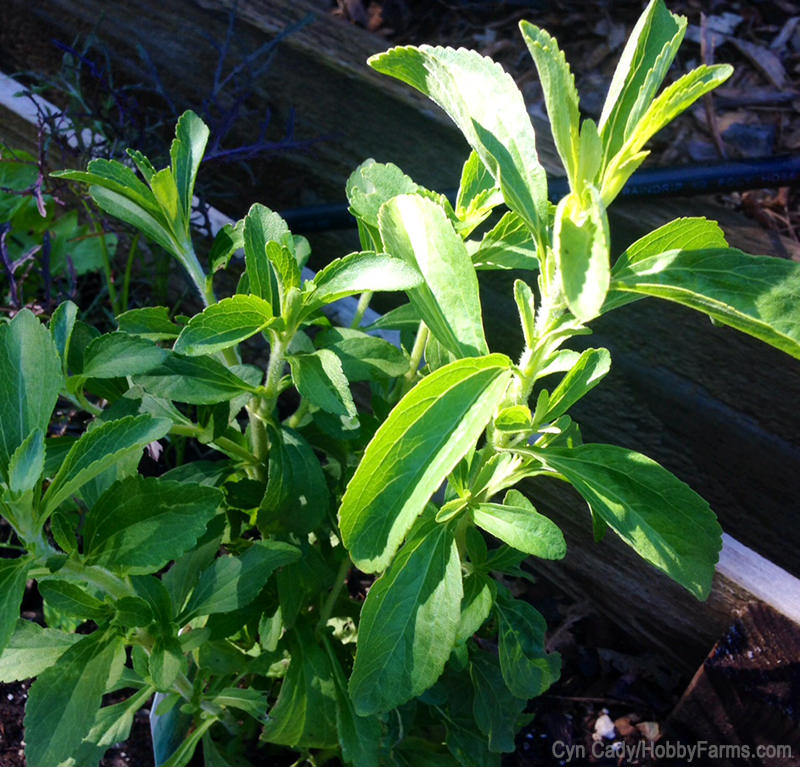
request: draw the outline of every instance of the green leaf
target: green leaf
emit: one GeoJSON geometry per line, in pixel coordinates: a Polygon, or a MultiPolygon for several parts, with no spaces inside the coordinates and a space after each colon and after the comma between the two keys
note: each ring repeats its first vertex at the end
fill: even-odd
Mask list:
{"type": "Polygon", "coordinates": [[[439,369],[422,380],[403,397],[376,432],[346,490],[339,512],[340,527],[344,542],[357,566],[367,572],[377,572],[385,568],[408,530],[431,496],[479,437],[505,393],[510,379],[510,360],[502,355],[459,360],[439,369]]]}
{"type": "Polygon", "coordinates": [[[512,433],[516,433],[530,431],[532,426],[532,415],[530,410],[527,406],[519,405],[505,408],[499,412],[497,417],[494,422],[494,427],[501,431],[512,433]]]}
{"type": "MultiPolygon", "coordinates": [[[[612,280],[620,273],[624,273],[629,266],[645,259],[663,254],[673,250],[692,250],[723,249],[728,248],[728,243],[722,230],[716,222],[702,217],[676,219],[656,229],[632,243],[618,258],[611,271],[612,280]]],[[[640,295],[611,290],[603,307],[603,313],[641,299],[640,295]]]]}
{"type": "Polygon", "coordinates": [[[155,306],[129,310],[117,316],[116,319],[119,330],[130,335],[139,336],[152,341],[171,340],[179,335],[181,328],[170,320],[168,309],[162,306],[155,306]]]}
{"type": "Polygon", "coordinates": [[[701,97],[726,81],[733,74],[733,68],[727,64],[708,66],[702,65],[682,77],[665,89],[649,107],[618,152],[611,158],[603,175],[601,194],[603,202],[607,205],[615,198],[624,184],[647,154],[641,151],[649,139],[701,97]]]}
{"type": "Polygon", "coordinates": [[[191,731],[171,754],[167,760],[161,763],[159,767],[187,767],[191,760],[198,745],[204,737],[206,733],[217,720],[214,716],[204,719],[191,731]]]}
{"type": "Polygon", "coordinates": [[[44,469],[45,455],[45,446],[43,432],[37,428],[30,434],[14,452],[10,460],[8,469],[9,489],[14,494],[21,495],[35,487],[44,469]]]}
{"type": "Polygon", "coordinates": [[[259,296],[238,294],[211,305],[201,313],[193,317],[181,332],[173,348],[174,353],[190,356],[196,356],[212,354],[235,345],[264,330],[276,320],[270,304],[259,296]]]}
{"type": "Polygon", "coordinates": [[[465,642],[477,632],[488,618],[494,603],[496,588],[494,581],[483,572],[473,571],[463,580],[463,596],[461,604],[459,624],[456,635],[456,643],[465,642]]]}
{"type": "Polygon", "coordinates": [[[126,198],[132,203],[152,215],[161,218],[161,212],[151,190],[138,178],[133,170],[117,160],[98,158],[89,162],[87,171],[67,170],[53,172],[51,176],[82,182],[94,187],[108,190],[118,196],[126,198]]]}
{"type": "Polygon", "coordinates": [[[185,624],[197,616],[229,612],[246,606],[257,596],[275,569],[296,560],[301,552],[295,547],[279,541],[256,541],[241,556],[221,556],[212,565],[201,573],[197,585],[180,617],[180,623],[185,624]]]}
{"type": "Polygon", "coordinates": [[[516,549],[530,555],[550,560],[561,559],[566,555],[566,544],[563,534],[558,526],[548,518],[538,512],[527,498],[518,491],[509,489],[502,504],[490,503],[481,503],[472,510],[475,523],[487,532],[516,549]]]}
{"type": "Polygon", "coordinates": [[[97,712],[93,725],[73,757],[60,763],[58,767],[94,767],[112,746],[128,739],[135,715],[147,702],[153,691],[151,687],[147,687],[121,702],[101,708],[97,712]]]}
{"type": "Polygon", "coordinates": [[[47,330],[27,308],[17,313],[11,323],[0,323],[0,478],[6,479],[10,459],[19,446],[37,429],[46,434],[54,405],[63,384],[62,363],[56,347],[47,330]]]}
{"type": "Polygon", "coordinates": [[[155,396],[174,401],[202,405],[228,401],[243,393],[255,393],[258,389],[233,373],[221,363],[209,357],[198,359],[173,354],[168,356],[162,364],[145,375],[136,376],[133,381],[155,396]]]}
{"type": "Polygon", "coordinates": [[[627,543],[635,549],[637,553],[683,586],[699,599],[706,599],[710,590],[714,569],[721,546],[721,528],[706,501],[659,464],[640,454],[617,446],[600,444],[586,444],[571,448],[550,448],[535,455],[547,466],[565,477],[587,501],[593,510],[627,543]]]}
{"type": "Polygon", "coordinates": [[[521,280],[515,280],[513,288],[514,297],[517,307],[526,347],[530,349],[535,348],[537,331],[536,330],[535,299],[533,291],[527,283],[521,280]]]}
{"type": "Polygon", "coordinates": [[[63,362],[63,368],[66,373],[66,361],[68,357],[69,345],[78,310],[78,306],[71,301],[63,301],[52,314],[49,327],[51,336],[58,352],[63,362]]]}
{"type": "Polygon", "coordinates": [[[455,214],[460,221],[459,234],[465,238],[474,228],[484,221],[495,207],[503,202],[502,194],[493,177],[476,152],[473,150],[464,164],[457,196],[455,214]]]}
{"type": "Polygon", "coordinates": [[[311,446],[299,433],[287,428],[282,428],[279,434],[275,429],[270,432],[269,474],[267,487],[258,510],[257,525],[264,535],[288,530],[300,535],[307,534],[316,528],[327,516],[330,504],[330,495],[322,468],[311,446]]]}
{"type": "Polygon", "coordinates": [[[87,378],[112,378],[147,373],[162,362],[168,353],[147,339],[119,332],[99,336],[90,342],[84,354],[84,364],[81,375],[87,378]]]}
{"type": "MultiPolygon", "coordinates": [[[[55,665],[67,649],[81,639],[80,635],[62,632],[54,629],[42,628],[33,621],[17,619],[12,634],[0,656],[0,682],[7,683],[19,681],[39,676],[45,669],[55,665]]],[[[3,610],[4,617],[8,612],[4,605],[3,610]]]]}
{"type": "Polygon", "coordinates": [[[411,289],[421,284],[423,278],[413,264],[408,264],[402,259],[385,254],[365,251],[351,254],[331,262],[317,273],[311,284],[316,288],[305,301],[314,308],[346,297],[367,291],[394,291],[411,289]]]}
{"type": "Polygon", "coordinates": [[[755,337],[795,357],[800,359],[800,265],[784,259],[762,256],[753,256],[734,249],[711,248],[698,250],[672,250],[651,255],[644,250],[625,260],[613,272],[610,301],[619,306],[615,298],[616,293],[654,296],[675,302],[709,315],[714,320],[755,337]]]}
{"type": "Polygon", "coordinates": [[[20,607],[26,587],[28,572],[33,564],[33,560],[27,556],[14,559],[0,559],[0,656],[14,633],[17,622],[20,616],[20,607]]]}
{"type": "Polygon", "coordinates": [[[236,251],[244,247],[244,218],[233,224],[227,223],[219,230],[213,241],[208,257],[211,274],[226,268],[231,258],[236,251]]]}
{"type": "Polygon", "coordinates": [[[571,408],[573,404],[583,397],[601,381],[609,371],[611,363],[611,358],[607,348],[588,349],[583,352],[555,389],[550,393],[547,412],[542,421],[552,421],[564,414],[571,408]]]}
{"type": "Polygon", "coordinates": [[[375,69],[409,84],[431,98],[451,117],[500,187],[508,207],[520,215],[535,232],[547,218],[547,185],[545,172],[538,160],[534,131],[522,96],[511,77],[495,62],[472,51],[423,45],[419,47],[397,47],[371,57],[367,62],[375,69]]]}
{"type": "Polygon", "coordinates": [[[289,290],[300,287],[302,277],[300,268],[291,250],[285,245],[275,242],[268,242],[266,246],[266,254],[275,272],[282,296],[284,300],[289,290]]]}
{"type": "Polygon", "coordinates": [[[126,573],[140,573],[155,572],[193,547],[222,502],[222,493],[217,489],[194,484],[167,481],[162,479],[133,476],[115,483],[100,498],[86,514],[83,527],[84,556],[87,563],[126,573]]]}
{"type": "Polygon", "coordinates": [[[234,708],[248,714],[260,722],[265,718],[267,703],[266,693],[252,688],[227,687],[223,689],[212,698],[212,702],[218,705],[234,708]]]}
{"type": "Polygon", "coordinates": [[[154,196],[159,205],[163,216],[169,228],[174,232],[181,232],[185,229],[184,213],[175,179],[172,174],[171,169],[165,168],[156,172],[150,179],[150,185],[154,196]]]}
{"type": "Polygon", "coordinates": [[[526,700],[541,694],[560,676],[561,660],[559,653],[549,653],[544,649],[546,626],[544,618],[534,607],[526,602],[502,595],[496,604],[499,619],[498,636],[499,661],[503,678],[512,695],[526,700]]]}
{"type": "Polygon", "coordinates": [[[317,645],[309,631],[294,632],[289,646],[291,661],[277,700],[270,711],[261,737],[268,742],[298,748],[332,748],[338,746],[336,719],[336,687],[329,659],[325,651],[317,645]]]}
{"type": "Polygon", "coordinates": [[[157,217],[125,195],[102,186],[93,185],[88,189],[92,198],[102,210],[139,230],[169,253],[178,254],[180,251],[160,213],[157,217]]]}
{"type": "Polygon", "coordinates": [[[539,265],[534,241],[526,224],[516,213],[506,212],[492,229],[484,234],[476,249],[470,255],[476,270],[517,269],[537,270],[539,265]]]}
{"type": "Polygon", "coordinates": [[[178,609],[182,608],[189,594],[196,584],[200,572],[212,564],[219,551],[226,524],[225,516],[219,515],[210,522],[205,533],[191,549],[179,559],[175,563],[162,577],[161,582],[168,593],[169,597],[178,609]]]}
{"type": "Polygon", "coordinates": [[[662,0],[651,0],[634,27],[624,49],[614,74],[598,125],[608,160],[619,150],[638,120],[638,114],[634,114],[634,104],[640,107],[635,111],[640,114],[641,105],[649,105],[662,82],[682,40],[686,29],[686,19],[669,12],[662,0]],[[637,117],[632,126],[629,118],[633,116],[637,117]]]}
{"type": "Polygon", "coordinates": [[[145,180],[148,184],[151,178],[155,174],[156,170],[151,162],[141,151],[128,148],[125,153],[130,157],[145,180]]]}
{"type": "Polygon", "coordinates": [[[507,688],[496,656],[482,650],[476,650],[470,653],[469,671],[474,690],[473,713],[477,724],[481,731],[488,739],[489,750],[496,753],[513,753],[515,749],[515,737],[517,730],[517,721],[525,708],[527,701],[523,698],[515,697],[507,688]]]}
{"type": "Polygon", "coordinates": [[[363,329],[368,332],[375,330],[409,330],[415,333],[418,329],[421,318],[415,306],[409,303],[406,303],[381,315],[372,323],[363,329]]]}
{"type": "Polygon", "coordinates": [[[425,520],[419,524],[387,570],[370,588],[360,617],[357,651],[349,687],[356,713],[362,716],[388,711],[420,694],[433,685],[442,673],[455,641],[460,618],[460,602],[463,594],[458,550],[452,533],[448,526],[425,520]]]}
{"type": "Polygon", "coordinates": [[[149,604],[145,599],[134,596],[127,596],[116,600],[114,604],[116,614],[113,620],[113,625],[126,628],[135,627],[143,627],[147,626],[154,621],[155,617],[149,604]]]}
{"type": "Polygon", "coordinates": [[[111,608],[96,597],[86,591],[86,589],[72,582],[52,579],[54,580],[39,580],[38,587],[41,595],[48,607],[55,610],[60,614],[75,618],[81,621],[93,620],[100,624],[109,616],[111,608]]]}
{"type": "Polygon", "coordinates": [[[337,702],[336,719],[338,740],[342,751],[342,760],[347,764],[351,764],[355,767],[380,767],[383,733],[379,718],[375,716],[362,717],[357,714],[347,689],[347,683],[338,660],[333,651],[330,642],[326,642],[325,648],[329,655],[336,685],[337,702]]]}
{"type": "Polygon", "coordinates": [[[408,370],[409,362],[407,355],[400,349],[384,339],[370,335],[360,330],[345,328],[332,328],[321,331],[314,339],[318,348],[327,349],[335,353],[341,362],[344,373],[348,381],[356,381],[393,378],[403,375],[408,370]]]}
{"type": "Polygon", "coordinates": [[[31,687],[25,712],[26,754],[27,764],[31,767],[52,767],[71,756],[80,746],[92,727],[105,690],[122,674],[125,658],[123,639],[112,634],[96,631],[67,649],[56,664],[41,673],[31,687]]]}
{"type": "Polygon", "coordinates": [[[563,293],[569,308],[578,320],[586,323],[598,315],[603,305],[608,288],[610,278],[609,249],[610,245],[608,221],[605,208],[597,190],[594,186],[588,186],[583,194],[577,195],[573,193],[563,198],[557,208],[553,234],[553,245],[563,293]]]}
{"type": "Polygon", "coordinates": [[[82,435],[71,447],[42,500],[41,518],[45,519],[66,499],[91,479],[121,460],[138,453],[148,444],[165,436],[171,425],[166,419],[155,419],[147,415],[131,416],[101,424],[82,435]]]}
{"type": "Polygon", "coordinates": [[[370,158],[366,160],[349,176],[346,186],[346,192],[352,213],[372,229],[377,231],[379,210],[382,204],[398,194],[416,193],[420,187],[398,167],[391,163],[379,163],[370,158]]]}
{"type": "Polygon", "coordinates": [[[519,25],[523,38],[534,60],[544,95],[546,107],[556,148],[567,172],[571,189],[576,190],[580,188],[580,181],[578,177],[580,120],[579,99],[573,75],[563,53],[558,46],[557,41],[544,30],[526,21],[521,21],[519,25]]]}
{"type": "Polygon", "coordinates": [[[179,117],[176,127],[176,133],[170,149],[172,175],[176,184],[187,232],[191,213],[193,192],[197,173],[203,156],[209,135],[209,129],[201,119],[191,110],[185,112],[179,117]]]}
{"type": "Polygon", "coordinates": [[[157,636],[153,645],[149,660],[150,677],[156,689],[161,692],[168,692],[180,672],[186,671],[186,660],[179,641],[175,638],[170,636],[157,636]]]}
{"type": "Polygon", "coordinates": [[[477,277],[466,248],[442,209],[435,203],[418,195],[402,195],[394,198],[383,206],[379,215],[379,225],[382,239],[387,251],[403,259],[422,274],[425,283],[407,292],[410,299],[431,331],[443,345],[457,357],[477,356],[488,352],[482,324],[480,298],[477,277]]]}
{"type": "Polygon", "coordinates": [[[253,204],[244,220],[244,228],[243,233],[246,271],[249,282],[249,292],[272,304],[276,303],[277,297],[275,291],[277,287],[276,279],[266,253],[267,243],[272,241],[282,243],[291,237],[288,226],[279,215],[261,204],[253,204]]]}
{"type": "Polygon", "coordinates": [[[326,349],[321,349],[311,353],[290,355],[288,357],[293,382],[301,396],[307,399],[314,405],[328,412],[338,415],[355,417],[357,412],[340,359],[334,352],[326,349]]]}

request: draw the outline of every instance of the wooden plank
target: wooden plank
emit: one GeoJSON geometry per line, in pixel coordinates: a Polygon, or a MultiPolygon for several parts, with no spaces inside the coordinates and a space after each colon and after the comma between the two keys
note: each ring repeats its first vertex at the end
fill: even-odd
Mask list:
{"type": "MultiPolygon", "coordinates": [[[[745,746],[752,750],[750,759],[720,757],[712,762],[723,767],[744,763],[766,767],[800,767],[800,691],[797,665],[800,660],[800,626],[763,604],[750,604],[713,648],[665,724],[665,740],[693,744],[745,746]],[[758,746],[771,748],[761,758],[757,754],[758,746]],[[786,750],[779,753],[774,749],[779,746],[786,750]]],[[[731,749],[728,754],[736,758],[740,751],[731,749]]]]}

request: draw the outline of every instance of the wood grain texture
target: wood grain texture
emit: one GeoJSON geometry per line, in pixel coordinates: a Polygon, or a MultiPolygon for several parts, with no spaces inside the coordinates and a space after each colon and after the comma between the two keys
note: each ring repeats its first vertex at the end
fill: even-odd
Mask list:
{"type": "Polygon", "coordinates": [[[800,627],[764,604],[748,604],[740,616],[713,647],[666,723],[665,740],[679,739],[687,743],[727,744],[748,747],[753,751],[750,759],[726,758],[712,761],[722,766],[747,764],[765,767],[798,767],[800,763],[800,635],[800,627]],[[792,755],[756,757],[757,746],[789,746],[792,755]]]}

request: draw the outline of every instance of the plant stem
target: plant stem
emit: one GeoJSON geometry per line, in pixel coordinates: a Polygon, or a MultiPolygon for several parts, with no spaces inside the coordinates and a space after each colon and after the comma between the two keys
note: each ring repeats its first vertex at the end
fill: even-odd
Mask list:
{"type": "MultiPolygon", "coordinates": [[[[108,594],[116,599],[135,595],[132,588],[121,578],[115,575],[104,568],[97,566],[86,566],[68,558],[58,572],[59,576],[88,583],[95,588],[108,594]]],[[[54,575],[48,567],[37,567],[29,571],[29,577],[35,579],[54,575]]],[[[48,546],[52,555],[59,554],[56,550],[48,546]]]]}
{"type": "Polygon", "coordinates": [[[137,232],[132,241],[130,246],[124,275],[120,310],[124,312],[128,310],[129,302],[130,283],[131,279],[133,261],[138,249],[138,245],[141,234],[137,232]]]}
{"type": "Polygon", "coordinates": [[[90,403],[87,399],[83,391],[79,390],[75,395],[75,401],[78,406],[95,417],[103,413],[103,409],[90,403]]]}
{"type": "Polygon", "coordinates": [[[93,226],[95,232],[99,238],[100,242],[100,248],[102,259],[102,266],[111,305],[112,311],[116,316],[119,312],[116,289],[114,284],[110,259],[104,231],[101,225],[94,216],[86,199],[82,197],[81,201],[93,226]]]}
{"type": "MultiPolygon", "coordinates": [[[[228,438],[224,437],[219,437],[208,443],[212,447],[232,457],[241,459],[250,464],[258,463],[256,457],[245,448],[228,438]]],[[[190,437],[198,439],[202,436],[203,431],[200,427],[193,424],[175,424],[170,429],[169,434],[177,436],[190,437]]]]}
{"type": "Polygon", "coordinates": [[[298,407],[294,413],[287,419],[286,424],[289,428],[297,428],[310,409],[310,403],[306,398],[302,398],[298,407]]]}
{"type": "Polygon", "coordinates": [[[360,295],[356,310],[350,326],[352,328],[358,328],[360,325],[365,313],[369,306],[373,293],[372,291],[366,291],[360,295]]]}
{"type": "Polygon", "coordinates": [[[410,360],[408,369],[405,375],[397,380],[392,394],[397,401],[411,388],[416,378],[418,370],[424,354],[426,344],[428,340],[430,331],[423,321],[420,323],[410,355],[410,360]]]}
{"type": "Polygon", "coordinates": [[[346,554],[340,565],[334,580],[334,584],[320,612],[320,616],[318,624],[318,631],[322,631],[327,623],[331,615],[342,589],[345,585],[348,574],[352,564],[349,554],[346,554]]]}

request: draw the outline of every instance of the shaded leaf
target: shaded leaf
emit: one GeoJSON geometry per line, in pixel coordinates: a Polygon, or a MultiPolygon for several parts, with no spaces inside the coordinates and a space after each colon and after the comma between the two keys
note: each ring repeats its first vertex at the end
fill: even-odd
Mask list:
{"type": "Polygon", "coordinates": [[[384,574],[371,586],[362,610],[359,625],[357,651],[349,686],[356,713],[366,715],[388,711],[420,694],[433,685],[441,674],[455,642],[461,611],[462,585],[458,552],[454,537],[448,526],[422,520],[384,574]]]}
{"type": "Polygon", "coordinates": [[[52,767],[75,753],[91,729],[106,689],[122,673],[125,657],[122,639],[112,634],[97,631],[68,648],[60,658],[58,663],[42,672],[30,688],[24,721],[26,737],[26,760],[29,767],[52,767]]]}
{"type": "Polygon", "coordinates": [[[682,585],[700,600],[708,596],[721,543],[721,529],[707,502],[671,473],[652,460],[640,454],[617,446],[600,444],[586,444],[571,448],[549,448],[536,456],[548,466],[564,476],[588,502],[593,510],[627,543],[641,556],[682,585]]]}
{"type": "Polygon", "coordinates": [[[47,330],[27,308],[17,313],[10,323],[0,323],[0,478],[6,479],[9,461],[16,450],[36,428],[46,434],[52,411],[63,383],[62,365],[56,346],[47,330]]]}
{"type": "Polygon", "coordinates": [[[154,572],[192,547],[204,531],[222,501],[222,493],[214,488],[153,478],[134,476],[115,483],[105,492],[86,514],[83,529],[84,555],[86,562],[115,570],[132,573],[154,572]]]}
{"type": "Polygon", "coordinates": [[[147,415],[127,417],[101,424],[82,435],[71,447],[43,498],[41,515],[44,519],[67,498],[83,485],[111,466],[129,456],[139,453],[148,444],[166,435],[171,423],[165,419],[155,419],[147,415]]]}
{"type": "Polygon", "coordinates": [[[503,504],[489,503],[481,503],[473,509],[473,517],[476,524],[483,529],[514,548],[527,554],[546,559],[562,559],[566,553],[566,544],[563,534],[558,526],[548,518],[538,512],[527,498],[516,490],[509,490],[505,497],[503,504]]]}

